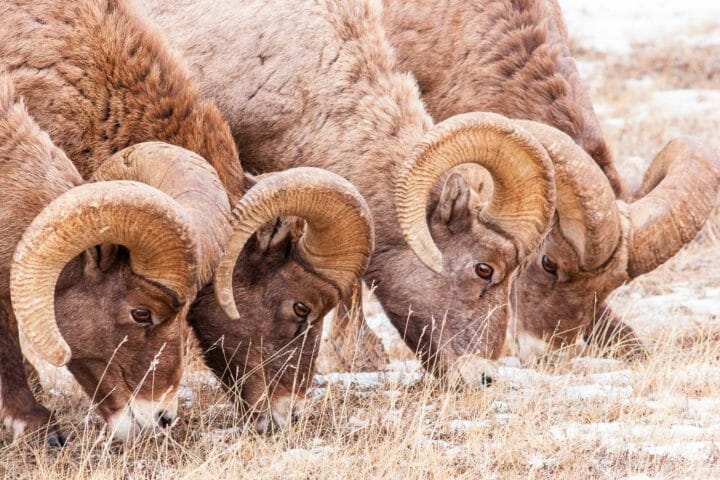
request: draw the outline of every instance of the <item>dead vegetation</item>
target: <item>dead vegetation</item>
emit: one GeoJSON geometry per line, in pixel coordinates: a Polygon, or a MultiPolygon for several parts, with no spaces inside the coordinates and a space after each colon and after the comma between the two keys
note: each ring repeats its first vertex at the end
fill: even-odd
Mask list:
{"type": "MultiPolygon", "coordinates": [[[[605,358],[558,353],[533,366],[520,366],[514,358],[502,358],[496,380],[489,389],[463,393],[441,385],[420,371],[398,336],[383,323],[376,303],[364,306],[389,348],[390,362],[385,372],[318,375],[305,415],[292,428],[274,435],[257,435],[235,411],[218,385],[195,358],[186,377],[180,403],[182,420],[168,437],[147,440],[127,449],[110,443],[94,415],[88,416],[88,401],[66,377],[50,371],[41,400],[57,411],[65,429],[76,428],[70,445],[62,451],[31,443],[11,444],[7,433],[0,442],[0,478],[200,478],[356,479],[367,478],[604,478],[613,479],[636,475],[667,478],[710,478],[720,470],[720,212],[716,212],[698,238],[664,266],[613,293],[612,306],[646,339],[651,353],[646,361],[629,363],[605,358]]],[[[624,175],[636,183],[648,160],[675,134],[694,134],[720,150],[720,46],[670,49],[661,42],[637,46],[630,58],[604,54],[576,47],[575,52],[582,63],[605,131],[624,175]],[[689,88],[715,90],[691,103],[669,102],[666,91],[689,88]]]]}

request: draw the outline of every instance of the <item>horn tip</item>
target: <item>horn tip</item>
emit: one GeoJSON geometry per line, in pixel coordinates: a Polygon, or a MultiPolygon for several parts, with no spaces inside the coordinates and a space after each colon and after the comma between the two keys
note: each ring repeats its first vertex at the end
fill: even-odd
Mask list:
{"type": "Polygon", "coordinates": [[[435,244],[428,244],[425,242],[418,242],[411,239],[406,240],[411,248],[411,249],[424,265],[436,273],[443,273],[443,259],[442,254],[435,244]]]}
{"type": "Polygon", "coordinates": [[[225,313],[229,318],[231,320],[235,321],[239,321],[240,319],[240,315],[237,309],[234,304],[231,306],[223,306],[223,309],[225,313]]]}
{"type": "Polygon", "coordinates": [[[235,304],[234,297],[232,291],[228,291],[223,289],[216,289],[216,298],[222,309],[227,316],[232,320],[240,320],[240,315],[235,304]]]}

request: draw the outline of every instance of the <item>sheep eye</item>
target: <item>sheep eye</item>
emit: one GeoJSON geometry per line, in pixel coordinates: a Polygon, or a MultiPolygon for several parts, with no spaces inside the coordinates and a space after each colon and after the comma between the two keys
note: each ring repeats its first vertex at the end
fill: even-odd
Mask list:
{"type": "Polygon", "coordinates": [[[293,310],[295,314],[299,317],[304,319],[308,316],[311,311],[311,309],[301,302],[296,302],[293,306],[293,310]]]}
{"type": "Polygon", "coordinates": [[[144,325],[152,325],[152,313],[150,310],[142,308],[133,308],[130,312],[131,316],[135,322],[144,325]]]}
{"type": "Polygon", "coordinates": [[[485,263],[477,263],[474,268],[475,272],[477,276],[484,280],[490,281],[492,278],[494,272],[493,268],[489,265],[485,263]]]}
{"type": "Polygon", "coordinates": [[[558,271],[558,267],[557,264],[552,261],[545,255],[543,255],[542,260],[542,266],[544,270],[554,276],[556,276],[558,271]]]}

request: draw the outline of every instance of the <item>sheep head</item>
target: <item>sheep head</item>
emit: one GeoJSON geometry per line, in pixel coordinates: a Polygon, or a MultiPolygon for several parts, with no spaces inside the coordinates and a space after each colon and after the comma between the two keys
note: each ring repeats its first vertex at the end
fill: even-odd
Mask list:
{"type": "Polygon", "coordinates": [[[582,335],[605,346],[616,343],[620,354],[641,356],[644,351],[641,343],[630,327],[619,321],[605,305],[605,301],[612,290],[640,275],[654,270],[695,237],[714,208],[720,183],[720,162],[715,154],[693,139],[679,138],[669,143],[652,162],[634,202],[628,204],[616,199],[608,180],[592,158],[568,136],[550,127],[537,123],[517,121],[543,143],[555,165],[558,195],[555,225],[538,253],[519,276],[515,286],[517,305],[515,322],[510,328],[521,358],[529,360],[538,354],[537,348],[554,348],[573,343],[582,335]]]}
{"type": "Polygon", "coordinates": [[[263,432],[273,426],[284,427],[302,407],[305,391],[311,381],[322,328],[323,318],[358,281],[367,267],[374,245],[374,229],[368,206],[354,187],[341,177],[317,168],[298,168],[249,179],[253,185],[243,197],[234,212],[234,230],[216,273],[214,288],[208,287],[201,292],[190,314],[190,321],[205,353],[206,362],[233,393],[243,409],[258,415],[257,428],[263,432]]]}
{"type": "MultiPolygon", "coordinates": [[[[229,202],[215,172],[190,152],[161,144],[143,144],[121,152],[107,161],[96,174],[95,182],[73,188],[50,203],[25,231],[13,258],[11,285],[13,308],[20,328],[38,352],[55,365],[67,365],[85,391],[97,404],[98,411],[107,421],[115,437],[127,441],[145,429],[161,429],[171,424],[176,416],[177,394],[183,363],[185,317],[198,288],[206,279],[201,258],[219,258],[220,248],[207,245],[207,227],[201,230],[197,205],[207,204],[202,220],[205,225],[224,225],[229,217],[229,202]]],[[[53,147],[52,155],[65,157],[60,150],[53,147]]]]}
{"type": "Polygon", "coordinates": [[[467,386],[477,386],[487,381],[488,361],[500,355],[505,338],[510,287],[519,267],[538,246],[546,232],[554,209],[555,189],[553,169],[544,149],[535,138],[500,115],[475,113],[457,116],[435,126],[418,145],[399,173],[395,197],[398,219],[406,242],[376,253],[371,274],[380,280],[375,289],[390,319],[410,347],[415,349],[427,368],[440,376],[467,386]],[[485,168],[494,181],[495,188],[491,200],[485,205],[478,204],[463,176],[451,173],[440,190],[435,188],[436,181],[456,165],[474,163],[485,168]]]}

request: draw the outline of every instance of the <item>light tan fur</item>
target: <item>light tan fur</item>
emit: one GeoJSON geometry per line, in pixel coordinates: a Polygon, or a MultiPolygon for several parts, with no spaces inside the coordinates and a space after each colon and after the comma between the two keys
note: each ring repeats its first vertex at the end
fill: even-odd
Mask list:
{"type": "MultiPolygon", "coordinates": [[[[229,127],[211,100],[203,100],[183,67],[172,55],[160,36],[148,29],[126,0],[82,0],[70,2],[14,0],[0,3],[0,65],[7,69],[29,111],[58,147],[62,148],[84,178],[89,178],[110,155],[139,142],[157,140],[181,146],[202,156],[216,169],[233,205],[253,182],[245,177],[229,127]]],[[[321,317],[339,301],[336,288],[297,259],[295,252],[299,237],[290,235],[288,231],[274,231],[270,224],[273,245],[252,241],[238,261],[234,285],[236,303],[244,318],[239,322],[229,321],[211,294],[212,284],[205,289],[187,316],[204,347],[213,349],[221,338],[226,340],[225,346],[239,358],[207,354],[209,366],[222,376],[231,370],[239,374],[226,382],[231,389],[240,392],[239,400],[253,404],[269,389],[289,390],[306,388],[296,377],[309,378],[316,346],[312,337],[299,348],[287,343],[303,337],[307,329],[297,327],[301,320],[293,312],[293,303],[302,302],[312,309],[312,318],[321,317]],[[234,382],[243,378],[245,370],[256,372],[257,379],[236,387],[234,382]],[[298,373],[293,369],[304,358],[298,373]],[[291,352],[289,358],[277,352],[291,352]]],[[[132,365],[131,359],[124,359],[126,365],[132,365]]]]}
{"type": "Polygon", "coordinates": [[[587,151],[603,169],[617,195],[625,199],[627,193],[614,164],[610,150],[604,138],[587,90],[580,78],[575,61],[571,54],[565,25],[556,0],[384,0],[383,22],[389,39],[396,51],[400,68],[415,75],[429,111],[437,121],[468,111],[492,111],[513,118],[529,119],[551,125],[565,132],[587,151]]]}
{"type": "Polygon", "coordinates": [[[406,245],[398,224],[394,194],[398,170],[434,123],[425,110],[413,77],[401,72],[382,26],[381,3],[376,1],[312,0],[196,1],[135,0],[135,4],[164,32],[173,48],[182,55],[206,97],[214,99],[229,122],[246,168],[263,173],[301,165],[323,167],[341,175],[355,184],[369,203],[376,226],[376,251],[364,281],[377,286],[376,293],[389,317],[409,346],[439,374],[461,356],[476,351],[490,358],[499,355],[504,338],[510,282],[518,266],[515,245],[504,236],[482,224],[463,199],[457,197],[454,183],[430,200],[428,217],[434,239],[444,254],[446,273],[438,275],[427,268],[406,245]],[[472,267],[481,261],[493,264],[495,276],[490,286],[477,276],[472,267]]]}
{"type": "MultiPolygon", "coordinates": [[[[528,119],[547,124],[565,132],[583,148],[603,170],[618,199],[628,200],[629,195],[614,165],[610,150],[603,136],[586,87],[580,79],[558,0],[385,0],[384,23],[388,36],[396,49],[400,67],[416,76],[427,108],[438,121],[463,112],[480,110],[501,113],[512,118],[528,119]]],[[[572,343],[580,336],[605,349],[629,355],[644,354],[643,346],[633,329],[615,316],[605,304],[608,294],[636,275],[628,271],[632,227],[623,220],[621,238],[611,235],[604,241],[613,247],[612,255],[597,268],[584,269],[573,239],[558,226],[548,236],[542,249],[518,278],[515,287],[517,338],[531,338],[555,348],[572,343]],[[543,257],[558,267],[555,275],[543,268],[543,257]]],[[[676,210],[676,214],[698,219],[692,227],[684,226],[676,230],[688,233],[680,244],[660,255],[663,260],[674,254],[683,242],[692,239],[710,212],[710,207],[700,205],[705,194],[703,189],[696,202],[683,201],[680,194],[663,203],[676,210]]],[[[691,167],[704,185],[714,177],[712,155],[693,154],[699,161],[691,167]]],[[[665,170],[652,170],[658,177],[638,198],[648,194],[666,174],[665,170]]],[[[698,186],[694,177],[679,181],[687,191],[698,186]]],[[[677,147],[675,156],[665,153],[666,158],[679,159],[690,150],[677,147]]],[[[659,219],[668,213],[657,211],[654,216],[659,219]]],[[[662,228],[658,221],[657,235],[662,228]]]]}

